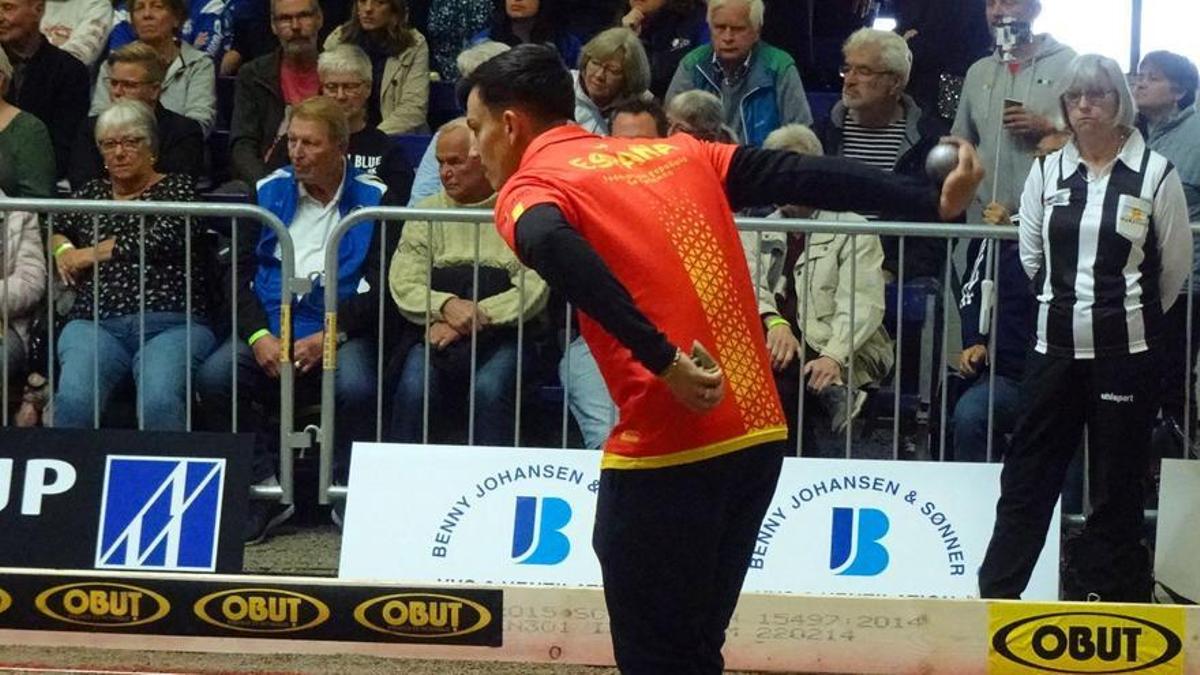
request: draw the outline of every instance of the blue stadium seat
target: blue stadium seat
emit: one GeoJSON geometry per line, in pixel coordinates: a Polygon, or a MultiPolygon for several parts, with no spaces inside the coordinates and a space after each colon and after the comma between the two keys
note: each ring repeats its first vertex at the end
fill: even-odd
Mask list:
{"type": "Polygon", "coordinates": [[[454,84],[445,82],[430,82],[429,103],[427,115],[427,122],[431,130],[436,131],[442,124],[462,115],[463,111],[459,106],[454,84]]]}
{"type": "Polygon", "coordinates": [[[433,136],[426,134],[403,134],[390,136],[393,144],[401,148],[405,158],[414,170],[418,167],[425,152],[433,136]]]}

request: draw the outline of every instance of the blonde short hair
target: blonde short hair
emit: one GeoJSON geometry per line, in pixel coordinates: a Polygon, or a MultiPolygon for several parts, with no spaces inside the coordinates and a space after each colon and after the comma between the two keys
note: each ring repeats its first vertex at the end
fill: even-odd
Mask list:
{"type": "Polygon", "coordinates": [[[590,40],[581,50],[578,65],[581,72],[590,61],[603,61],[619,56],[622,61],[624,85],[618,97],[640,95],[649,88],[651,78],[649,61],[639,37],[627,28],[615,27],[603,31],[590,40]]]}
{"type": "Polygon", "coordinates": [[[126,63],[139,65],[145,69],[150,81],[155,84],[161,84],[165,78],[166,72],[166,67],[157,51],[145,43],[138,41],[134,41],[110,53],[106,61],[110,68],[119,63],[126,63]]]}
{"type": "Polygon", "coordinates": [[[344,148],[348,145],[349,137],[349,127],[347,117],[340,105],[332,98],[324,96],[314,96],[291,108],[290,120],[303,119],[309,121],[316,121],[324,124],[329,135],[334,144],[344,148]]]}
{"type": "Polygon", "coordinates": [[[823,147],[815,133],[807,126],[800,124],[790,124],[778,128],[771,132],[763,142],[763,149],[772,150],[784,150],[804,155],[823,156],[823,147]]]}

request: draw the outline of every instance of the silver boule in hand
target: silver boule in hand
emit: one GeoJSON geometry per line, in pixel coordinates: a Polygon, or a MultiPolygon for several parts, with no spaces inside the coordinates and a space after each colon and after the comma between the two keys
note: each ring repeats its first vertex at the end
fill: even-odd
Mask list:
{"type": "Polygon", "coordinates": [[[928,176],[935,184],[941,184],[945,179],[957,166],[959,150],[956,145],[948,143],[940,143],[931,149],[926,158],[925,167],[928,176]]]}

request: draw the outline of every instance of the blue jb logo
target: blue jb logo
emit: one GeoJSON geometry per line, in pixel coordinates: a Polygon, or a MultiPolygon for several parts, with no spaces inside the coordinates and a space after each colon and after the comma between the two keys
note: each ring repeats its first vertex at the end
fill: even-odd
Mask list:
{"type": "Polygon", "coordinates": [[[566,559],[570,552],[570,541],[561,531],[570,521],[573,512],[567,501],[554,497],[543,497],[517,496],[511,557],[517,564],[538,565],[555,565],[566,559]]]}
{"type": "Polygon", "coordinates": [[[882,511],[872,508],[854,508],[834,507],[833,513],[832,533],[830,555],[830,567],[837,575],[858,576],[873,576],[882,573],[889,565],[889,555],[887,550],[880,542],[889,531],[890,525],[887,515],[882,511]]]}
{"type": "Polygon", "coordinates": [[[108,456],[96,556],[96,568],[145,569],[160,571],[215,571],[225,467],[225,459],[164,458],[160,457],[108,456]]]}

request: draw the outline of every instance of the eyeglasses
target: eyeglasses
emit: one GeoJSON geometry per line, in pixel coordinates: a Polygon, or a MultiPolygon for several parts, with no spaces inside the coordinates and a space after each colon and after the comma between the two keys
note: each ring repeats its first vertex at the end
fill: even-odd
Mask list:
{"type": "Polygon", "coordinates": [[[316,12],[312,9],[290,14],[277,14],[273,15],[272,19],[274,23],[280,25],[304,22],[312,19],[316,17],[316,12]]]}
{"type": "Polygon", "coordinates": [[[146,81],[124,80],[111,77],[107,79],[107,83],[112,90],[135,89],[145,86],[149,86],[157,84],[156,82],[146,81]]]}
{"type": "Polygon", "coordinates": [[[622,66],[607,65],[595,60],[589,60],[586,65],[586,68],[591,70],[597,75],[603,74],[607,77],[614,78],[622,77],[624,73],[622,66]]]}
{"type": "Polygon", "coordinates": [[[1106,90],[1100,89],[1089,89],[1087,90],[1067,90],[1062,96],[1064,102],[1071,106],[1075,106],[1081,103],[1085,98],[1092,103],[1102,103],[1116,96],[1116,92],[1110,89],[1106,90]]]}
{"type": "Polygon", "coordinates": [[[845,78],[852,74],[860,78],[871,78],[886,74],[890,74],[890,71],[882,70],[875,70],[864,66],[843,64],[839,69],[839,73],[842,78],[845,78]]]}
{"type": "Polygon", "coordinates": [[[97,142],[99,150],[103,153],[109,153],[114,152],[119,148],[129,151],[134,151],[148,140],[144,137],[124,137],[122,138],[115,138],[103,139],[97,142]]]}
{"type": "Polygon", "coordinates": [[[365,84],[364,82],[326,82],[321,84],[322,92],[328,95],[334,95],[339,93],[354,94],[359,92],[365,84]]]}

